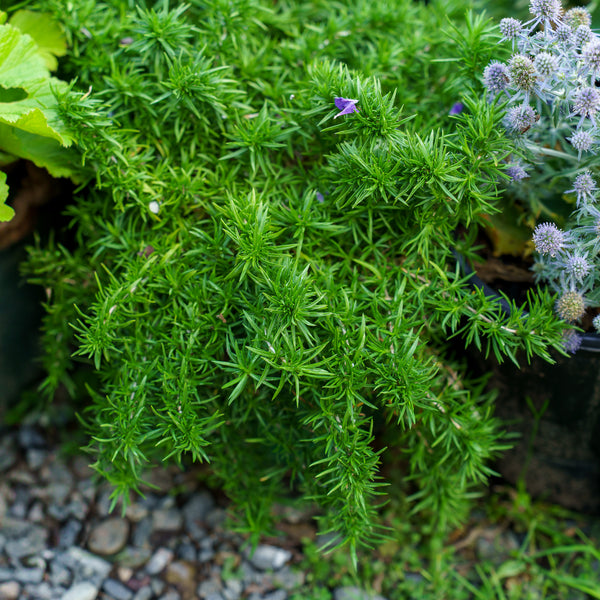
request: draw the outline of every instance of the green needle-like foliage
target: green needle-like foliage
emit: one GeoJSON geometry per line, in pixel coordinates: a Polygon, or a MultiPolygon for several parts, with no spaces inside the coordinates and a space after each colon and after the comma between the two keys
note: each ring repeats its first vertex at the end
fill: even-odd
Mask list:
{"type": "Polygon", "coordinates": [[[60,76],[77,80],[60,98],[61,115],[83,155],[90,180],[68,210],[76,245],[49,244],[32,249],[26,271],[50,291],[43,334],[48,395],[62,382],[75,397],[85,392],[76,373],[88,363],[91,400],[82,410],[97,470],[122,494],[139,486],[145,470],[160,461],[207,460],[254,533],[267,530],[271,502],[291,489],[323,507],[322,525],[352,550],[380,539],[376,510],[387,490],[379,468],[387,453],[400,453],[413,509],[430,515],[440,532],[459,519],[474,488],[491,473],[487,461],[503,448],[500,428],[481,382],[471,382],[451,355],[451,337],[501,358],[517,360],[519,351],[549,357],[548,347],[560,345],[563,324],[552,316],[552,296],[535,293],[527,309],[505,314],[497,301],[472,288],[456,264],[454,249],[470,259],[477,228],[485,215],[498,211],[505,158],[516,150],[501,128],[502,109],[484,97],[478,75],[496,46],[491,23],[467,12],[468,2],[394,0],[334,1],[193,0],[188,4],[160,2],[40,0],[34,4],[63,22],[70,45],[60,76]],[[340,116],[334,98],[356,99],[356,111],[340,116]],[[449,117],[450,106],[460,99],[466,107],[461,116],[449,117]],[[465,55],[471,62],[467,71],[456,66],[465,55]],[[390,447],[380,447],[383,431],[390,447]]]}

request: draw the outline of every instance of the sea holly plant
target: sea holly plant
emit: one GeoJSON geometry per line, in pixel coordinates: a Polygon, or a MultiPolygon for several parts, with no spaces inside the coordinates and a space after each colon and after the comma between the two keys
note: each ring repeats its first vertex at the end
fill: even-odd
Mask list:
{"type": "MultiPolygon", "coordinates": [[[[79,170],[77,154],[66,149],[72,144],[72,140],[58,114],[56,94],[66,90],[67,84],[51,76],[49,69],[57,67],[56,56],[66,53],[66,43],[58,23],[48,19],[48,15],[21,10],[14,13],[7,23],[7,13],[0,11],[0,166],[4,166],[19,158],[25,158],[46,169],[55,177],[71,177],[76,179],[79,170]]],[[[15,211],[4,203],[9,196],[5,173],[0,172],[0,221],[9,221],[13,216],[15,211]]]]}
{"type": "Polygon", "coordinates": [[[208,461],[215,478],[236,503],[239,529],[257,534],[269,530],[271,502],[291,492],[320,506],[321,530],[332,532],[332,545],[346,544],[352,551],[381,539],[376,507],[390,494],[403,494],[440,535],[460,519],[475,488],[492,472],[487,462],[505,446],[489,394],[467,376],[455,349],[471,344],[485,354],[516,361],[539,355],[549,360],[567,325],[553,314],[551,292],[532,292],[529,305],[506,313],[461,273],[455,251],[471,259],[478,228],[488,214],[498,211],[506,161],[519,147],[502,132],[503,106],[487,101],[478,77],[497,47],[491,23],[467,10],[467,2],[368,1],[276,3],[259,0],[205,1],[172,7],[166,2],[131,4],[123,0],[87,1],[40,0],[35,5],[63,20],[70,49],[61,64],[61,75],[78,79],[60,96],[58,113],[94,175],[67,211],[72,230],[63,245],[58,237],[32,248],[25,272],[49,292],[43,330],[43,362],[48,374],[41,387],[50,399],[59,387],[72,394],[89,435],[95,470],[114,486],[116,500],[139,488],[148,469],[161,461],[208,461]],[[386,488],[381,463],[393,457],[402,464],[402,490],[386,488]],[[460,112],[449,116],[458,89],[469,89],[460,112]],[[467,72],[453,65],[465,62],[475,67],[467,72]]]}
{"type": "MultiPolygon", "coordinates": [[[[544,184],[552,183],[554,197],[564,196],[570,203],[563,202],[562,215],[545,209],[534,214],[554,218],[554,222],[542,222],[536,226],[533,237],[537,260],[533,267],[536,280],[545,282],[557,294],[556,311],[568,323],[580,323],[587,308],[600,306],[598,257],[600,249],[600,212],[597,207],[597,184],[593,174],[600,165],[598,158],[600,95],[597,86],[600,75],[600,36],[591,30],[591,15],[585,7],[571,8],[565,12],[558,0],[537,0],[530,3],[531,20],[525,23],[513,18],[501,19],[499,26],[503,39],[511,42],[514,53],[507,63],[493,61],[484,70],[483,81],[490,94],[506,98],[505,128],[522,146],[531,164],[512,164],[508,173],[514,182],[513,190],[523,186],[531,174],[531,185],[537,187],[543,198],[544,184]]],[[[575,351],[581,343],[581,336],[570,331],[564,341],[568,351],[575,351]]],[[[596,319],[593,324],[599,332],[600,320],[596,319]]]]}

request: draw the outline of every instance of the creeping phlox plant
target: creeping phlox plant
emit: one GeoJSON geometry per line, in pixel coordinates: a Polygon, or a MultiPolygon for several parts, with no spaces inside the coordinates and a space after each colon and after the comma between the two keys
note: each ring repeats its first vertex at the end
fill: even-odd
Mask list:
{"type": "Polygon", "coordinates": [[[377,501],[384,492],[380,463],[393,452],[400,456],[402,489],[414,510],[429,516],[437,533],[460,518],[474,487],[491,473],[487,461],[504,447],[491,396],[482,392],[483,382],[469,381],[456,357],[459,346],[473,343],[481,352],[516,361],[518,352],[550,359],[549,346],[560,347],[565,323],[553,314],[551,293],[532,294],[527,310],[515,306],[509,315],[459,272],[454,252],[473,258],[472,245],[484,216],[498,211],[500,185],[507,158],[516,151],[514,142],[502,133],[502,107],[485,100],[478,77],[498,46],[490,22],[467,12],[467,1],[357,0],[340,1],[196,0],[188,5],[120,0],[39,0],[36,4],[63,22],[70,50],[61,67],[61,77],[75,80],[59,98],[60,115],[81,152],[89,181],[67,211],[72,232],[63,246],[52,240],[31,249],[26,273],[48,291],[43,337],[46,394],[62,387],[84,403],[81,416],[90,434],[95,469],[115,487],[115,498],[138,488],[146,471],[159,461],[209,460],[213,473],[240,510],[246,530],[259,533],[268,529],[271,502],[289,490],[321,506],[322,529],[333,532],[332,543],[352,548],[378,540],[377,501]],[[459,114],[447,100],[470,88],[459,114]]]}

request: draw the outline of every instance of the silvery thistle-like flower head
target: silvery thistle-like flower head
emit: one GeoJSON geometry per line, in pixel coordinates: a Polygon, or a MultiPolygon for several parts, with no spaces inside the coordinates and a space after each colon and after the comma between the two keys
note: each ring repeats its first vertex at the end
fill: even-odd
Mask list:
{"type": "Polygon", "coordinates": [[[533,239],[536,251],[542,255],[547,255],[554,256],[560,251],[566,248],[568,244],[568,238],[567,234],[552,223],[546,222],[538,225],[534,230],[533,239]]]}

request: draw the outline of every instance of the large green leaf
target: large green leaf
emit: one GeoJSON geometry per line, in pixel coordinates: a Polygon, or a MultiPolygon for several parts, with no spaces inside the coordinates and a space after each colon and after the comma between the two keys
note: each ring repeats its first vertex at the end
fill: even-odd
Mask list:
{"type": "MultiPolygon", "coordinates": [[[[54,139],[64,146],[69,146],[72,141],[59,117],[56,110],[57,104],[53,89],[60,92],[66,88],[66,83],[51,77],[37,46],[33,39],[15,27],[6,24],[0,26],[0,86],[5,89],[0,89],[0,122],[37,135],[54,139]]],[[[0,139],[0,148],[2,148],[2,139],[0,139]]]]}
{"type": "Polygon", "coordinates": [[[44,13],[39,13],[27,10],[19,10],[11,16],[9,23],[24,33],[30,35],[38,46],[40,55],[43,59],[46,67],[51,71],[56,70],[58,64],[57,57],[66,55],[67,45],[66,38],[62,29],[59,24],[53,21],[51,15],[44,13]]]}
{"type": "Polygon", "coordinates": [[[6,184],[6,173],[0,171],[0,222],[10,221],[14,215],[14,210],[10,207],[5,204],[5,202],[8,196],[8,187],[6,184]]]}
{"type": "Polygon", "coordinates": [[[68,177],[77,182],[81,181],[75,166],[80,162],[76,151],[69,148],[62,147],[59,142],[51,138],[38,136],[28,132],[0,123],[0,146],[4,152],[32,161],[38,166],[46,169],[54,177],[68,177]]]}

